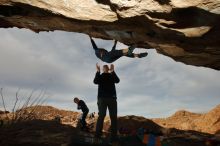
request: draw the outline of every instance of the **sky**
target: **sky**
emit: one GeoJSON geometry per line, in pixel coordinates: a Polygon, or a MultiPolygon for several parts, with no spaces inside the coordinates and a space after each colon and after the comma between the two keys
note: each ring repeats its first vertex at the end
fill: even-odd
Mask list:
{"type": "MultiPolygon", "coordinates": [[[[96,63],[102,65],[107,64],[96,58],[88,36],[84,34],[58,31],[52,32],[41,32],[38,34],[26,29],[10,28],[12,29],[0,29],[0,88],[2,88],[2,92],[7,110],[12,110],[16,96],[16,92],[18,93],[19,105],[22,105],[32,93],[32,101],[41,96],[46,99],[44,104],[53,106],[60,109],[76,111],[76,104],[73,103],[73,98],[78,97],[86,102],[91,112],[97,112],[97,91],[98,87],[93,82],[96,71],[96,63]]],[[[179,110],[187,110],[193,112],[206,113],[220,103],[220,72],[209,68],[197,67],[177,62],[170,58],[157,53],[154,49],[135,48],[135,53],[146,52],[150,53],[144,58],[132,58],[122,57],[114,63],[116,72],[120,79],[120,83],[116,84],[118,108],[118,116],[131,115],[143,116],[147,118],[153,118],[166,117],[170,116],[179,110]]],[[[110,50],[114,41],[95,39],[98,46],[110,50]]],[[[125,48],[128,46],[118,43],[117,49],[125,48]]],[[[0,109],[3,109],[2,99],[0,101],[0,109]]]]}

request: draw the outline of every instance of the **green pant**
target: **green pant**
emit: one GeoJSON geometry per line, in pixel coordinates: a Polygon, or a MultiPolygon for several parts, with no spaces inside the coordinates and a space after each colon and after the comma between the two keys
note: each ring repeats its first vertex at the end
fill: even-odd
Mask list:
{"type": "Polygon", "coordinates": [[[117,101],[116,99],[108,98],[99,98],[98,101],[98,106],[99,114],[98,112],[99,116],[97,121],[96,130],[96,136],[101,136],[102,132],[104,119],[106,115],[106,112],[107,108],[108,108],[111,121],[111,139],[113,140],[117,139],[117,101]]]}

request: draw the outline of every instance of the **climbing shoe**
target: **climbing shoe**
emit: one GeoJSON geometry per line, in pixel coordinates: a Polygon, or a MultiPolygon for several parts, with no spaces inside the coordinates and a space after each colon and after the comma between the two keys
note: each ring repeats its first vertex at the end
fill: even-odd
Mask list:
{"type": "Polygon", "coordinates": [[[148,55],[147,51],[146,53],[142,53],[138,54],[138,58],[146,57],[148,55]]]}

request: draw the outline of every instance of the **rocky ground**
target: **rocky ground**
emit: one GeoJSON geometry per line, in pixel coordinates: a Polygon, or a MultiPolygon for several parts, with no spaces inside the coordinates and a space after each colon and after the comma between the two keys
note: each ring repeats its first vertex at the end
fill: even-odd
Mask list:
{"type": "MultiPolygon", "coordinates": [[[[220,111],[219,113],[220,106],[218,106],[206,114],[198,114],[192,113],[185,111],[181,111],[177,112],[172,116],[168,118],[164,119],[147,119],[143,117],[131,116],[118,117],[118,122],[119,134],[125,136],[130,137],[123,142],[123,146],[130,146],[134,143],[141,145],[141,141],[136,136],[139,128],[144,128],[146,133],[150,133],[161,137],[162,142],[170,146],[219,146],[220,139],[219,135],[220,125],[219,127],[220,111]]],[[[0,146],[6,146],[10,145],[13,146],[23,145],[62,146],[71,145],[73,138],[79,133],[79,129],[76,128],[78,119],[80,113],[69,111],[61,110],[48,106],[40,106],[38,107],[30,107],[24,110],[26,115],[31,114],[31,119],[24,120],[18,121],[12,124],[7,122],[7,118],[4,113],[0,114],[0,119],[4,121],[4,125],[0,129],[0,146]],[[38,110],[33,113],[33,108],[38,110]]],[[[105,132],[108,132],[110,123],[109,118],[106,118],[104,128],[105,132]]],[[[90,125],[94,125],[97,117],[96,115],[95,119],[86,119],[90,125]]],[[[13,113],[8,113],[8,117],[11,118],[13,117],[13,113]]],[[[93,127],[94,132],[95,127],[93,127]]]]}

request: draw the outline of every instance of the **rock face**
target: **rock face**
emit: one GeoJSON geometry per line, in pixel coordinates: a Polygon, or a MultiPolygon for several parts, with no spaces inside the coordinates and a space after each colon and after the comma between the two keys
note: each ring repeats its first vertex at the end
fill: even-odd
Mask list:
{"type": "Polygon", "coordinates": [[[31,29],[36,32],[60,30],[72,32],[78,32],[88,34],[94,37],[106,39],[116,39],[125,44],[129,45],[135,43],[138,47],[149,48],[155,48],[159,54],[160,53],[170,57],[177,61],[196,66],[202,66],[220,70],[220,1],[216,0],[187,0],[183,1],[177,0],[82,0],[11,0],[0,0],[0,27],[5,28],[14,27],[31,29]]]}
{"type": "Polygon", "coordinates": [[[220,105],[218,105],[218,106],[209,112],[204,114],[198,114],[185,111],[179,111],[170,117],[163,119],[153,119],[153,121],[163,127],[168,128],[176,128],[182,130],[191,130],[208,133],[213,134],[217,134],[220,130],[220,105]]]}
{"type": "Polygon", "coordinates": [[[219,134],[220,130],[220,105],[218,105],[218,106],[209,112],[201,116],[197,122],[196,125],[198,125],[199,128],[200,126],[201,131],[206,131],[210,133],[214,133],[219,134]]]}

